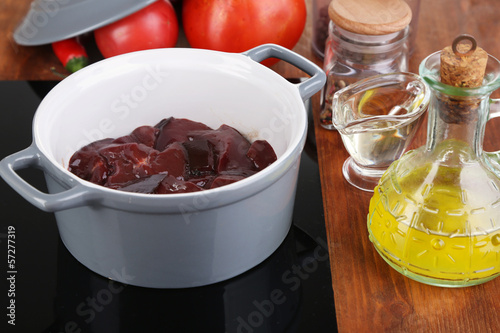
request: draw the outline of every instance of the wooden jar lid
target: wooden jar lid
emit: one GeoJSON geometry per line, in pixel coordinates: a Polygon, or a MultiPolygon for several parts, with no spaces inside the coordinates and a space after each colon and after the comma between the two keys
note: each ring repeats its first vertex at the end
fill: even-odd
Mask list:
{"type": "Polygon", "coordinates": [[[328,10],[330,18],[336,25],[348,31],[365,35],[383,35],[397,32],[403,29],[410,23],[412,16],[411,10],[407,3],[402,0],[332,0],[329,6],[328,10]]]}

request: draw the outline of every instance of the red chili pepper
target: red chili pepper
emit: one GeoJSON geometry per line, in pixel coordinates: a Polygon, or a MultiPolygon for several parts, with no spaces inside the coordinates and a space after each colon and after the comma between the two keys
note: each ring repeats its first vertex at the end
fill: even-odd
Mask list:
{"type": "Polygon", "coordinates": [[[83,46],[79,42],[76,37],[52,43],[52,47],[54,52],[65,68],[72,73],[88,65],[89,61],[88,56],[83,46]]]}

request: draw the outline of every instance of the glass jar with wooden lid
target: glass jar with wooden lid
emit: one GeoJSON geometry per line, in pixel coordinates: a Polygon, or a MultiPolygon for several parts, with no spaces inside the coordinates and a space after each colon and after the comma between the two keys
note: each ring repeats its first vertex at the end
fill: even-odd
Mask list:
{"type": "Polygon", "coordinates": [[[324,69],[327,74],[327,82],[321,94],[320,123],[324,128],[334,130],[331,119],[333,95],[339,90],[359,80],[373,75],[408,71],[409,46],[408,41],[409,26],[412,16],[411,9],[404,0],[332,0],[329,5],[328,12],[330,18],[329,27],[329,33],[325,48],[324,69]]]}

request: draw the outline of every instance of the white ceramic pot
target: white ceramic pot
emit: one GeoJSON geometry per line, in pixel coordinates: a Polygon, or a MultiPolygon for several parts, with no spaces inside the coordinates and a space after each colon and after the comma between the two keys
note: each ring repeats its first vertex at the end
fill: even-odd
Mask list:
{"type": "Polygon", "coordinates": [[[306,59],[278,45],[266,44],[241,54],[232,54],[206,50],[173,48],[135,52],[107,59],[91,65],[64,79],[44,98],[36,112],[33,123],[33,144],[26,149],[5,158],[0,162],[0,175],[23,197],[44,211],[55,212],[59,233],[65,245],[75,258],[90,269],[106,277],[132,285],[160,288],[179,288],[206,285],[233,277],[259,264],[280,245],[290,228],[300,156],[305,142],[307,127],[307,117],[303,101],[321,89],[325,82],[324,71],[306,59]],[[267,139],[278,155],[277,161],[259,173],[227,186],[200,192],[169,195],[158,195],[131,193],[108,189],[80,179],[67,170],[69,157],[81,146],[101,138],[121,136],[142,125],[152,125],[169,116],[194,120],[215,128],[222,124],[233,126],[250,139],[267,139]],[[293,84],[258,62],[271,57],[281,58],[313,76],[299,84],[293,84]],[[40,192],[21,178],[15,170],[35,166],[44,171],[49,193],[40,192]]]}

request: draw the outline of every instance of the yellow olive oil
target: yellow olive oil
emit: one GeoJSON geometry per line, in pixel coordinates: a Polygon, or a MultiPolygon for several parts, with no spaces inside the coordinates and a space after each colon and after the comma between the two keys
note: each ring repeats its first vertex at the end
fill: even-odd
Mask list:
{"type": "Polygon", "coordinates": [[[396,270],[420,282],[443,286],[456,287],[478,284],[500,275],[500,191],[494,177],[487,173],[481,172],[481,167],[473,163],[463,168],[456,168],[430,163],[413,169],[399,170],[396,161],[384,175],[376,189],[370,203],[368,222],[369,236],[378,252],[396,270]]]}

